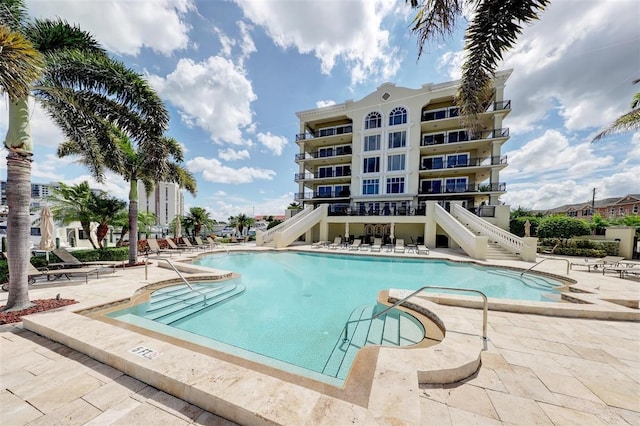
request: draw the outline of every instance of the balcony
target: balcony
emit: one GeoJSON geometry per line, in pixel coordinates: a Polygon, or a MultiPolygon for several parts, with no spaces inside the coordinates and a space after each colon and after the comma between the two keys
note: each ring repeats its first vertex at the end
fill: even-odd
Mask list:
{"type": "Polygon", "coordinates": [[[336,126],[331,127],[323,128],[315,132],[307,132],[296,135],[296,141],[305,140],[316,138],[333,136],[352,133],[352,124],[336,126]]]}
{"type": "Polygon", "coordinates": [[[485,192],[506,192],[506,183],[500,182],[501,183],[496,183],[473,185],[459,185],[443,186],[436,188],[421,188],[418,193],[420,195],[455,194],[485,192]]]}
{"type": "Polygon", "coordinates": [[[335,171],[327,171],[311,173],[299,173],[295,174],[295,178],[294,178],[296,182],[304,180],[312,180],[316,179],[320,180],[323,179],[327,179],[347,177],[351,177],[351,170],[339,172],[335,171]]]}
{"type": "Polygon", "coordinates": [[[410,204],[406,207],[397,207],[393,208],[384,206],[376,209],[367,207],[362,204],[357,204],[333,206],[329,211],[329,216],[425,216],[426,212],[426,208],[424,203],[416,205],[410,204]]]}
{"type": "Polygon", "coordinates": [[[339,156],[350,155],[352,154],[352,150],[351,146],[345,146],[343,147],[322,149],[320,150],[301,153],[296,154],[295,159],[296,161],[305,160],[325,158],[335,157],[339,156]]]}
{"type": "Polygon", "coordinates": [[[496,156],[490,157],[490,162],[484,163],[485,159],[477,158],[470,158],[465,161],[463,160],[456,159],[456,161],[446,161],[444,160],[433,162],[429,165],[421,164],[420,171],[433,170],[437,170],[453,168],[476,167],[480,166],[501,165],[507,165],[507,155],[504,156],[496,156]]]}
{"type": "MultiPolygon", "coordinates": [[[[434,110],[426,110],[422,112],[422,122],[429,121],[441,120],[450,118],[459,117],[460,115],[459,107],[455,106],[434,110]]],[[[506,110],[511,108],[511,100],[502,100],[504,101],[493,102],[489,107],[486,112],[506,110]]]]}
{"type": "Polygon", "coordinates": [[[469,135],[465,130],[451,131],[447,133],[442,133],[423,135],[420,147],[444,144],[463,142],[474,141],[488,139],[504,138],[509,137],[509,128],[501,128],[497,129],[483,130],[471,135],[469,135]]]}
{"type": "Polygon", "coordinates": [[[295,200],[306,200],[323,199],[327,199],[350,198],[350,191],[343,190],[338,193],[334,192],[313,192],[295,193],[295,200]]]}

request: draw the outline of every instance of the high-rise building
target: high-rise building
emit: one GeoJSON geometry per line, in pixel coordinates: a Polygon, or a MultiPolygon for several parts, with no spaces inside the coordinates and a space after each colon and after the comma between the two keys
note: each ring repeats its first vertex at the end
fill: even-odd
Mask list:
{"type": "Polygon", "coordinates": [[[175,183],[161,182],[157,184],[152,192],[147,194],[143,184],[140,180],[138,183],[138,211],[152,213],[156,215],[157,219],[157,224],[164,227],[170,224],[177,215],[184,216],[184,201],[183,194],[179,185],[175,183]]]}

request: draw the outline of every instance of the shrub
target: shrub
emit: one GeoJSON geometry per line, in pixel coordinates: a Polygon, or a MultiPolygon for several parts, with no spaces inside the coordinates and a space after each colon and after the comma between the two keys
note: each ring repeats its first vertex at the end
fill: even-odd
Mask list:
{"type": "Polygon", "coordinates": [[[565,216],[551,216],[542,219],[538,227],[538,236],[545,238],[557,238],[568,239],[575,236],[588,235],[590,234],[590,229],[588,225],[585,221],[565,216]]]}
{"type": "Polygon", "coordinates": [[[530,234],[532,237],[537,236],[538,228],[541,218],[537,217],[525,216],[520,217],[515,217],[510,220],[510,232],[523,238],[525,234],[525,224],[528,220],[531,226],[530,230],[530,234]]]}

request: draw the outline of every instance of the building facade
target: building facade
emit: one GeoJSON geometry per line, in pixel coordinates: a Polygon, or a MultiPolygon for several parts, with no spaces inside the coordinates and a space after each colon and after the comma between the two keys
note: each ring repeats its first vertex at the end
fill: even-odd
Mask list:
{"type": "Polygon", "coordinates": [[[420,89],[408,89],[387,82],[359,101],[347,101],[341,104],[298,112],[300,128],[295,140],[300,150],[295,159],[299,169],[295,177],[299,189],[294,199],[304,206],[329,204],[329,214],[388,215],[424,215],[426,201],[436,201],[445,207],[452,201],[460,202],[466,208],[480,214],[492,215],[492,206],[500,205],[499,197],[506,192],[506,184],[500,181],[500,171],[507,166],[507,159],[501,152],[502,145],[509,139],[509,130],[501,124],[511,109],[510,101],[504,99],[504,85],[512,71],[496,73],[493,101],[481,116],[482,124],[479,131],[471,133],[462,127],[458,108],[453,104],[459,82],[423,85],[420,89]]]}
{"type": "Polygon", "coordinates": [[[558,214],[563,215],[590,220],[593,216],[594,208],[596,214],[604,218],[609,219],[619,218],[630,215],[638,215],[640,212],[640,194],[629,194],[622,197],[614,197],[582,203],[565,205],[545,211],[544,213],[548,215],[558,214]]]}
{"type": "Polygon", "coordinates": [[[163,227],[167,227],[177,215],[184,216],[184,198],[180,187],[175,183],[161,182],[157,184],[152,192],[147,194],[143,184],[140,180],[138,183],[138,211],[156,214],[157,224],[163,227]]]}

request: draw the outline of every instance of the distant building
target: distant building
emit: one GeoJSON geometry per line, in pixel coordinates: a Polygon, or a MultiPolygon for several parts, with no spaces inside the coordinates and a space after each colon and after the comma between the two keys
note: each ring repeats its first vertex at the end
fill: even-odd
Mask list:
{"type": "Polygon", "coordinates": [[[159,183],[150,194],[146,193],[143,183],[139,180],[138,185],[138,211],[152,213],[156,215],[157,219],[157,224],[161,226],[168,226],[177,215],[184,216],[184,199],[182,191],[178,184],[163,182],[159,183]]]}
{"type": "Polygon", "coordinates": [[[547,210],[542,213],[547,215],[563,215],[585,219],[592,219],[595,207],[595,213],[604,218],[608,219],[630,215],[638,215],[640,208],[640,194],[629,194],[622,197],[613,197],[595,201],[592,206],[592,201],[588,201],[583,203],[569,204],[547,210]]]}

